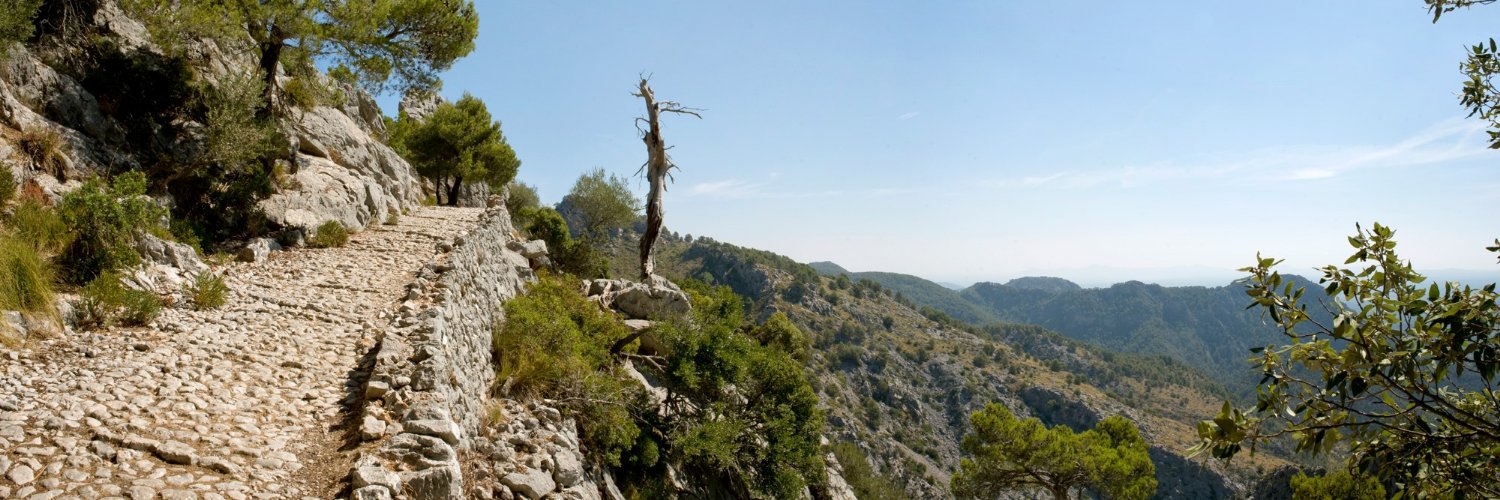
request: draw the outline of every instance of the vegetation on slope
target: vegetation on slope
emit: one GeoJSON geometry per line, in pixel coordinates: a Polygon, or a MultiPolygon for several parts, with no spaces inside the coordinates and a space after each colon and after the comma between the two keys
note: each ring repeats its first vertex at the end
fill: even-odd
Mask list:
{"type": "Polygon", "coordinates": [[[639,355],[632,346],[617,354],[610,349],[628,334],[618,318],[582,296],[569,277],[545,276],[524,294],[506,304],[507,322],[495,333],[499,385],[513,393],[553,398],[580,417],[583,438],[637,495],[653,496],[668,490],[668,468],[680,468],[695,477],[714,478],[698,484],[723,485],[724,491],[703,493],[758,498],[788,498],[823,482],[823,466],[819,443],[824,421],[813,392],[794,355],[800,333],[783,319],[756,326],[745,322],[741,300],[727,288],[687,283],[694,307],[693,321],[659,323],[651,332],[666,351],[639,355]],[[666,397],[658,407],[626,372],[627,360],[637,362],[665,384],[666,397]]]}

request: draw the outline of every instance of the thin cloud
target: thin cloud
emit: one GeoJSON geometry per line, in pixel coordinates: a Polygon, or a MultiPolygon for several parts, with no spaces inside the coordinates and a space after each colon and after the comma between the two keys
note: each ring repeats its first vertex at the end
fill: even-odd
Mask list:
{"type": "Polygon", "coordinates": [[[1093,170],[1070,170],[991,181],[990,186],[998,188],[1013,188],[1045,186],[1063,188],[1087,188],[1110,186],[1126,188],[1173,181],[1220,178],[1250,178],[1282,182],[1314,181],[1333,178],[1361,170],[1412,167],[1473,158],[1489,152],[1482,133],[1485,124],[1461,120],[1451,120],[1436,124],[1394,144],[1280,148],[1245,154],[1243,158],[1215,164],[1185,166],[1162,164],[1093,170]]]}
{"type": "Polygon", "coordinates": [[[696,196],[710,196],[732,198],[742,197],[758,192],[762,184],[750,183],[736,179],[729,179],[720,181],[698,183],[689,187],[689,194],[696,196]]]}
{"type": "MultiPolygon", "coordinates": [[[[688,188],[689,196],[697,197],[727,199],[792,199],[848,196],[879,197],[896,196],[910,193],[914,190],[903,188],[878,188],[855,190],[791,191],[777,188],[773,182],[750,182],[737,179],[722,180],[695,184],[688,188]]],[[[781,176],[772,174],[773,181],[781,176]]]]}
{"type": "Polygon", "coordinates": [[[920,115],[920,112],[912,111],[899,115],[896,119],[903,121],[911,119],[916,117],[920,115]]]}

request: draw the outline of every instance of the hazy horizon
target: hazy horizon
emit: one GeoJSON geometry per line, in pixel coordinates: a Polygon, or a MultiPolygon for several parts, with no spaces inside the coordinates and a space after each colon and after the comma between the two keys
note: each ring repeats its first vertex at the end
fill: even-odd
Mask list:
{"type": "MultiPolygon", "coordinates": [[[[1207,269],[1228,272],[1252,263],[1256,252],[1287,259],[1286,270],[1308,275],[1315,266],[1344,262],[1355,223],[1381,222],[1396,228],[1404,257],[1426,269],[1494,269],[1494,257],[1484,250],[1500,231],[1500,184],[1481,121],[1466,119],[1456,97],[1463,78],[1457,67],[1467,45],[1489,36],[1500,9],[1455,12],[1435,27],[1420,3],[1392,0],[1348,6],[1299,2],[1176,4],[1151,8],[1110,2],[933,4],[840,2],[721,5],[685,3],[597,4],[585,9],[543,3],[479,4],[484,23],[474,52],[444,75],[444,95],[453,100],[467,91],[486,100],[523,162],[518,180],[536,185],[546,203],[559,200],[579,174],[596,166],[629,177],[645,158],[633,124],[642,104],[630,94],[639,73],[652,74],[657,96],[705,109],[704,119],[669,116],[663,130],[681,170],[666,195],[666,224],[670,229],[777,252],[801,261],[831,260],[847,267],[905,273],[942,281],[997,279],[1058,271],[1207,269]]],[[[1143,278],[1105,273],[1095,281],[1143,278]]]]}

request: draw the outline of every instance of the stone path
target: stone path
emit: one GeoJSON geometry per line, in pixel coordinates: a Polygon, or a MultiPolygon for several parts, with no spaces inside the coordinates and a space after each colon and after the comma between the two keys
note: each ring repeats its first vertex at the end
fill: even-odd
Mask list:
{"type": "Polygon", "coordinates": [[[0,350],[0,498],[88,498],[111,497],[183,499],[250,498],[327,498],[339,495],[351,458],[338,450],[351,444],[345,422],[358,366],[419,267],[435,254],[437,244],[471,228],[482,211],[478,209],[421,208],[392,226],[377,226],[354,236],[346,248],[279,252],[256,264],[232,264],[222,271],[231,290],[227,305],[216,311],[165,310],[151,328],[78,333],[62,339],[38,342],[21,352],[0,350]]]}

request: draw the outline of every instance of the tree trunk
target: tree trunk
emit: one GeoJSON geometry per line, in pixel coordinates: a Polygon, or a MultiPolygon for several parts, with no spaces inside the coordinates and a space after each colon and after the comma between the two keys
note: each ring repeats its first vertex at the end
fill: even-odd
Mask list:
{"type": "Polygon", "coordinates": [[[258,65],[262,73],[264,87],[261,108],[257,110],[257,116],[262,119],[272,118],[276,111],[277,81],[276,77],[279,66],[279,60],[285,46],[285,40],[282,35],[279,27],[274,26],[270,28],[267,39],[259,44],[260,58],[258,65]]]}
{"type": "Polygon", "coordinates": [[[455,176],[453,183],[449,189],[448,198],[448,206],[457,206],[463,180],[462,176],[455,176]]]}
{"type": "Polygon", "coordinates": [[[641,280],[648,280],[654,273],[654,262],[652,251],[660,232],[663,216],[662,200],[665,180],[670,165],[666,157],[664,142],[661,136],[659,119],[660,111],[646,79],[642,78],[639,84],[639,95],[644,100],[647,110],[647,119],[648,127],[644,132],[642,138],[648,152],[648,159],[645,168],[649,183],[646,211],[646,229],[640,244],[641,280]]]}
{"type": "Polygon", "coordinates": [[[1068,487],[1064,485],[1051,485],[1050,490],[1055,500],[1068,500],[1069,498],[1068,487]]]}

